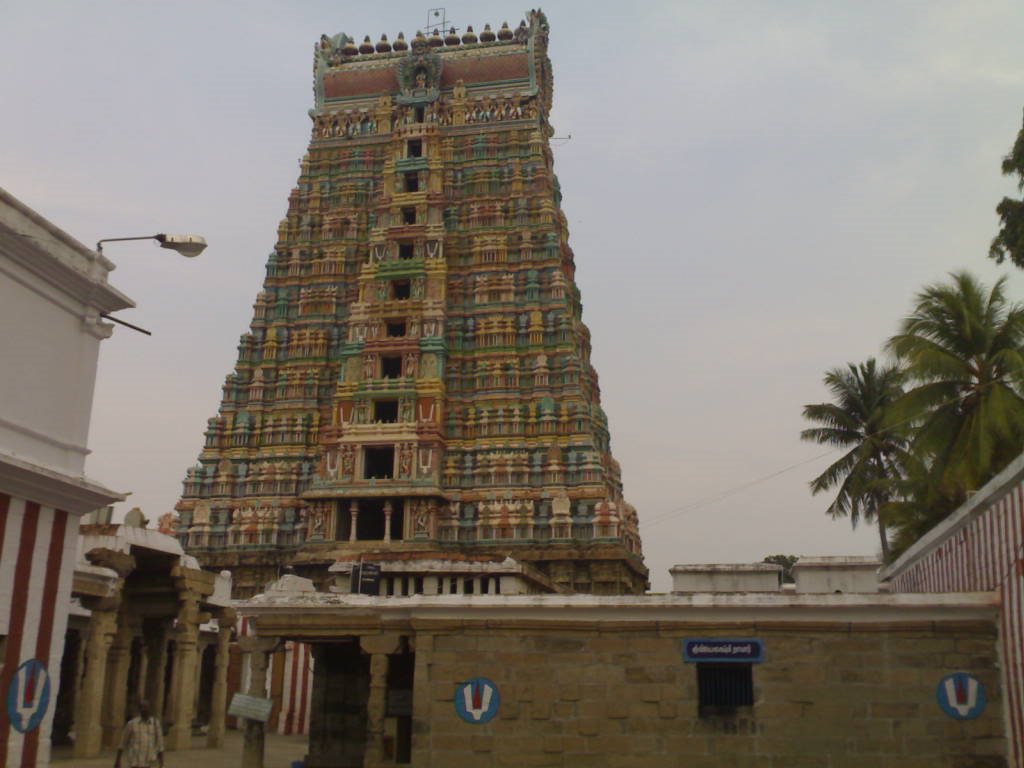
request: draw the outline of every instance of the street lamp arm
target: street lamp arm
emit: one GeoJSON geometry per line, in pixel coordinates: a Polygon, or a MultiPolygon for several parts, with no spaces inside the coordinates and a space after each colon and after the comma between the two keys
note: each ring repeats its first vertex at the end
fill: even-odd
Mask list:
{"type": "Polygon", "coordinates": [[[95,249],[102,254],[102,244],[108,242],[132,241],[143,240],[159,240],[163,235],[158,235],[134,237],[110,238],[105,238],[98,241],[95,249]]]}
{"type": "Polygon", "coordinates": [[[149,240],[156,240],[161,247],[171,249],[186,257],[195,257],[205,249],[207,245],[205,238],[197,235],[170,235],[162,233],[156,235],[146,236],[111,238],[105,238],[98,241],[96,247],[98,253],[103,253],[102,243],[115,242],[149,240]]]}

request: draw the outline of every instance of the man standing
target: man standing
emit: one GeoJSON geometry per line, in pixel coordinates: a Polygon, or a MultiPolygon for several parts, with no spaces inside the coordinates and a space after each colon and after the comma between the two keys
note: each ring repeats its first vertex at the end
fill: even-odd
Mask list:
{"type": "Polygon", "coordinates": [[[144,701],[140,704],[138,716],[128,721],[124,728],[120,746],[115,759],[114,768],[121,768],[121,753],[126,751],[128,768],[151,768],[155,766],[164,767],[163,754],[164,750],[162,728],[159,720],[151,715],[148,703],[144,701]]]}

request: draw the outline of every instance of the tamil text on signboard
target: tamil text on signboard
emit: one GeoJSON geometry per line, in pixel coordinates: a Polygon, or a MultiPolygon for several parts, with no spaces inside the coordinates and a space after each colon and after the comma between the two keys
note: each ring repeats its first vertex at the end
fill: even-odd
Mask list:
{"type": "Polygon", "coordinates": [[[683,641],[684,659],[688,662],[741,662],[746,663],[759,662],[763,661],[764,649],[763,643],[760,639],[748,638],[733,639],[729,638],[690,638],[683,641]]]}

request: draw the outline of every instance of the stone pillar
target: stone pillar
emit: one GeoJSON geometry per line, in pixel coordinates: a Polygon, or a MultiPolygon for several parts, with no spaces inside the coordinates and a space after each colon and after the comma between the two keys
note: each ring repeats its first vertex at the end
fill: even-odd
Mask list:
{"type": "Polygon", "coordinates": [[[120,740],[124,726],[128,718],[128,680],[131,663],[131,651],[134,634],[133,629],[122,613],[119,617],[117,631],[108,654],[106,682],[102,711],[103,715],[103,746],[108,747],[116,747],[120,740]]]}
{"type": "Polygon", "coordinates": [[[376,635],[360,637],[360,645],[364,651],[370,654],[370,682],[369,699],[367,705],[367,732],[365,759],[364,766],[386,765],[383,747],[385,728],[388,660],[388,654],[396,652],[399,644],[399,636],[391,634],[376,635]]]}
{"type": "Polygon", "coordinates": [[[383,506],[383,509],[385,521],[384,542],[386,543],[391,541],[391,520],[393,511],[393,507],[389,501],[386,501],[383,506]]]}
{"type": "Polygon", "coordinates": [[[162,721],[164,716],[165,682],[168,657],[168,647],[170,626],[168,622],[162,622],[158,625],[152,626],[145,635],[146,651],[146,672],[144,686],[144,698],[149,704],[153,716],[162,721]]]}
{"type": "Polygon", "coordinates": [[[210,721],[208,725],[207,742],[207,748],[218,748],[223,747],[226,723],[227,673],[230,656],[229,651],[232,632],[235,621],[234,611],[226,609],[218,617],[218,627],[215,676],[212,692],[210,708],[210,721]]]}
{"type": "Polygon", "coordinates": [[[84,643],[85,647],[84,671],[76,704],[75,725],[76,735],[74,753],[76,758],[96,758],[101,752],[103,732],[101,722],[109,650],[117,630],[117,616],[116,611],[93,609],[84,643]]]}
{"type": "MultiPolygon", "coordinates": [[[[249,653],[250,677],[248,695],[259,698],[266,698],[266,685],[270,654],[278,647],[280,641],[276,638],[243,637],[239,639],[239,644],[243,651],[249,653]]],[[[243,748],[241,768],[264,768],[265,723],[244,718],[243,748]]]]}
{"type": "Polygon", "coordinates": [[[193,702],[192,707],[194,718],[199,710],[199,700],[201,692],[203,672],[203,662],[206,651],[212,641],[208,638],[200,636],[197,643],[197,662],[195,666],[195,678],[193,686],[193,702]]]}
{"type": "Polygon", "coordinates": [[[140,650],[138,671],[136,681],[136,689],[130,693],[136,701],[147,701],[146,696],[146,682],[148,678],[149,658],[145,644],[145,636],[143,629],[142,642],[140,650]]]}
{"type": "Polygon", "coordinates": [[[359,510],[358,501],[352,501],[349,508],[350,514],[350,528],[349,541],[353,542],[357,541],[357,525],[359,510]]]}
{"type": "Polygon", "coordinates": [[[194,712],[194,687],[197,679],[196,672],[200,617],[197,597],[186,593],[181,601],[174,635],[175,645],[172,680],[172,699],[170,710],[166,715],[165,721],[171,723],[165,745],[168,750],[188,749],[191,745],[191,728],[194,712]]]}
{"type": "Polygon", "coordinates": [[[412,650],[416,653],[414,672],[413,691],[412,756],[411,765],[425,765],[430,763],[430,738],[417,739],[415,733],[430,733],[429,723],[424,721],[429,717],[432,705],[432,690],[429,682],[434,645],[434,636],[417,631],[413,639],[414,645],[412,650]]]}
{"type": "Polygon", "coordinates": [[[309,703],[310,713],[310,722],[307,752],[305,759],[306,765],[316,765],[317,760],[324,751],[328,732],[325,722],[324,713],[326,709],[326,694],[329,683],[327,676],[327,665],[324,661],[326,649],[324,645],[315,642],[311,647],[311,654],[313,666],[309,703]]]}

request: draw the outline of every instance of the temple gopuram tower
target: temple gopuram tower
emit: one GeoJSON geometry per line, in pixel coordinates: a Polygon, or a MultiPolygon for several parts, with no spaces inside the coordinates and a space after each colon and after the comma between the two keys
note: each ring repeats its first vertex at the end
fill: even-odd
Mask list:
{"type": "Polygon", "coordinates": [[[210,421],[199,463],[187,472],[177,528],[184,544],[208,569],[233,571],[237,598],[254,594],[288,567],[324,586],[347,591],[350,573],[360,562],[380,565],[380,594],[580,592],[632,595],[647,588],[635,510],[625,501],[594,372],[549,140],[552,81],[546,16],[533,11],[516,29],[425,35],[357,44],[345,36],[322,37],[314,52],[315,103],[311,141],[269,261],[249,332],[242,335],[236,367],[226,380],[219,414],[210,421]]]}

